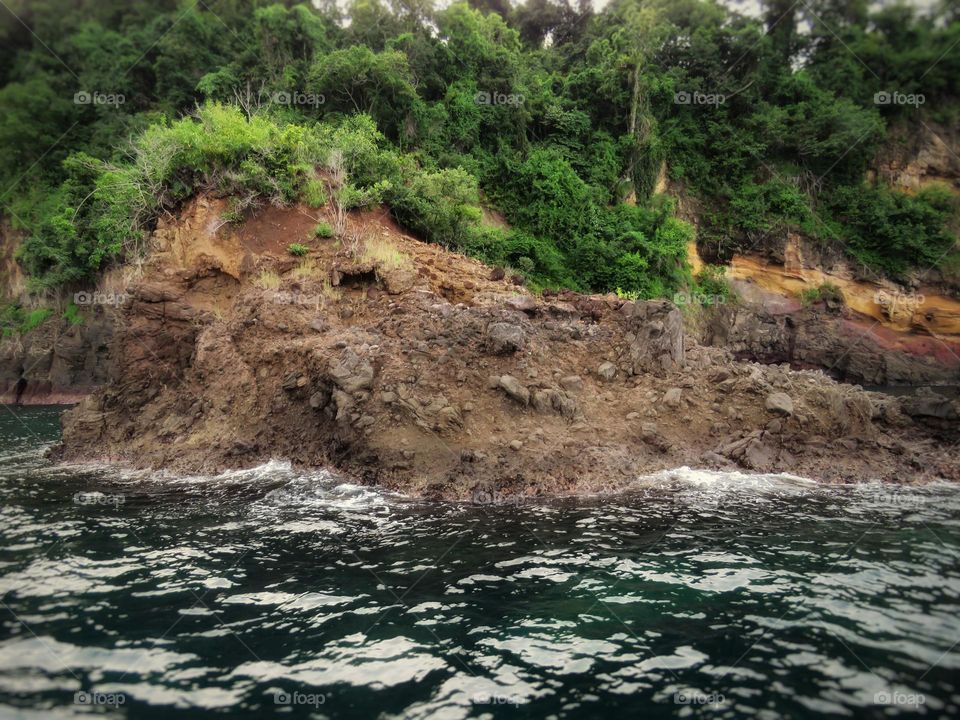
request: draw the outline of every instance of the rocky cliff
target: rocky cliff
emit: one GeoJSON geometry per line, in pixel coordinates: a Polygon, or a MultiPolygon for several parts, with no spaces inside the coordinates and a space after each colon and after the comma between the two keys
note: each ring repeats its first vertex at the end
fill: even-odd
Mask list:
{"type": "Polygon", "coordinates": [[[93,314],[78,326],[58,318],[49,321],[24,336],[14,335],[0,339],[0,402],[8,404],[69,404],[77,402],[106,382],[108,350],[113,331],[114,319],[111,312],[102,311],[93,314]]]}
{"type": "MultiPolygon", "coordinates": [[[[845,259],[791,233],[778,245],[768,247],[763,254],[733,257],[726,273],[735,290],[736,301],[712,307],[697,334],[702,343],[729,349],[737,357],[768,363],[786,362],[798,367],[822,368],[839,380],[873,386],[902,385],[960,385],[960,301],[934,286],[901,287],[885,279],[857,277],[845,259]],[[828,296],[801,303],[803,292],[829,287],[828,296]]],[[[701,261],[691,248],[691,261],[696,267],[701,261]]]]}
{"type": "Polygon", "coordinates": [[[936,396],[901,400],[834,383],[822,374],[735,361],[724,349],[703,347],[684,336],[681,312],[668,302],[633,303],[616,298],[565,294],[534,297],[502,272],[404,235],[383,210],[351,217],[344,241],[309,239],[324,214],[302,208],[267,209],[237,228],[221,223],[222,203],[199,198],[173,223],[162,223],[142,281],[129,288],[122,321],[111,345],[108,384],[65,415],[61,458],[100,459],[193,472],[251,465],[282,456],[302,465],[329,465],[365,481],[428,496],[501,498],[534,493],[596,490],[616,486],[643,473],[684,464],[789,471],[827,479],[960,477],[960,461],[946,446],[957,439],[958,407],[936,396]],[[310,245],[307,258],[291,258],[286,247],[295,241],[310,245]]]}

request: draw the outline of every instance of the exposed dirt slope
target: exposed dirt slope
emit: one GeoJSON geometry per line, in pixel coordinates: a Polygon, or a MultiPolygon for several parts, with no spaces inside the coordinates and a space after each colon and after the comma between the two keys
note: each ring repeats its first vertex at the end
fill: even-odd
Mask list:
{"type": "Polygon", "coordinates": [[[936,396],[903,401],[836,384],[819,373],[733,362],[724,350],[700,347],[683,336],[681,313],[668,302],[631,303],[613,297],[557,296],[535,298],[493,269],[403,234],[384,209],[350,218],[344,242],[310,238],[313,225],[326,214],[301,208],[267,209],[238,228],[220,222],[223,202],[199,199],[157,233],[158,247],[124,309],[124,321],[112,345],[109,384],[65,416],[63,458],[110,459],[184,471],[215,471],[284,456],[304,465],[331,465],[362,480],[429,496],[461,497],[587,491],[613,487],[642,473],[683,465],[781,470],[827,479],[960,477],[960,459],[946,448],[957,439],[957,406],[936,396]],[[292,258],[286,248],[296,241],[312,247],[306,259],[292,258]]]}

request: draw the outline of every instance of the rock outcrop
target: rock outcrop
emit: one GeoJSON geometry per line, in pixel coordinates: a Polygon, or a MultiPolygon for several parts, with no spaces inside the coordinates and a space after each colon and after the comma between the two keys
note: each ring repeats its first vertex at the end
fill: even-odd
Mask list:
{"type": "Polygon", "coordinates": [[[78,402],[105,382],[108,372],[108,350],[113,331],[113,312],[99,308],[80,325],[71,325],[67,320],[51,319],[38,328],[22,336],[16,335],[0,338],[0,402],[7,404],[69,404],[78,402]]]}
{"type": "Polygon", "coordinates": [[[960,477],[960,460],[949,447],[957,438],[956,404],[950,400],[906,401],[838,384],[818,372],[738,362],[724,349],[700,346],[684,335],[682,314],[673,304],[564,293],[536,297],[478,262],[408,238],[380,212],[351,217],[351,230],[367,242],[391,243],[393,263],[371,261],[333,241],[311,241],[310,257],[291,262],[285,247],[306,240],[317,220],[305,207],[270,211],[239,228],[217,228],[218,202],[201,200],[190,206],[179,224],[161,228],[159,247],[123,309],[123,320],[111,344],[108,384],[65,415],[61,458],[103,459],[190,472],[249,466],[280,456],[304,466],[331,466],[362,481],[427,496],[468,498],[479,488],[507,495],[599,490],[617,487],[641,474],[681,465],[793,472],[827,480],[960,477]]]}

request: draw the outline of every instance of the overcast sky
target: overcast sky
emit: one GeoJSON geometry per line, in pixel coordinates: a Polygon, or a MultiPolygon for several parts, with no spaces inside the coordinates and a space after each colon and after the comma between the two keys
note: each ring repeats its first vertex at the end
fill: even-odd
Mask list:
{"type": "MultiPolygon", "coordinates": [[[[760,13],[760,0],[720,0],[721,3],[737,10],[745,14],[756,16],[760,13]]],[[[928,8],[934,6],[938,0],[908,0],[908,4],[923,8],[928,8]]],[[[598,9],[606,5],[609,0],[593,0],[594,7],[598,9]]]]}

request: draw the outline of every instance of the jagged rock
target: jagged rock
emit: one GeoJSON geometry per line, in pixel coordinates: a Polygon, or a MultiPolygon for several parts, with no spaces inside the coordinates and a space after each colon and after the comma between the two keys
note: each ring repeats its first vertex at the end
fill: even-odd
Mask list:
{"type": "Polygon", "coordinates": [[[285,378],[281,386],[285,391],[292,391],[305,386],[306,384],[304,376],[300,375],[296,373],[292,373],[285,378]]]}
{"type": "Polygon", "coordinates": [[[627,302],[621,308],[621,313],[627,317],[633,335],[628,352],[628,358],[634,374],[638,374],[644,371],[665,371],[684,365],[685,353],[682,313],[669,301],[648,301],[635,303],[627,302]]]}
{"type": "Polygon", "coordinates": [[[562,377],[559,382],[562,388],[568,392],[579,392],[583,390],[584,383],[582,378],[577,375],[562,377]]]}
{"type": "Polygon", "coordinates": [[[329,404],[331,397],[329,390],[322,390],[313,394],[309,399],[309,404],[312,409],[323,409],[329,404]]]}
{"type": "Polygon", "coordinates": [[[682,397],[682,390],[679,388],[669,388],[663,397],[663,403],[669,407],[674,408],[678,408],[680,405],[682,397]]]}
{"type": "Polygon", "coordinates": [[[532,297],[528,295],[516,295],[504,301],[505,306],[509,309],[530,314],[536,311],[537,305],[536,300],[532,297]]]}
{"type": "Polygon", "coordinates": [[[487,347],[493,354],[506,355],[514,353],[523,349],[526,343],[526,336],[524,331],[520,326],[508,323],[492,323],[487,330],[487,347]]]}
{"type": "Polygon", "coordinates": [[[932,395],[920,395],[902,400],[901,406],[904,412],[911,417],[930,418],[944,420],[954,420],[958,418],[958,412],[955,404],[945,397],[932,395]]]}
{"type": "Polygon", "coordinates": [[[597,375],[602,379],[606,381],[610,381],[614,379],[617,373],[617,368],[613,363],[608,361],[601,364],[597,371],[597,375]]]}
{"type": "Polygon", "coordinates": [[[767,396],[765,403],[765,408],[770,412],[788,417],[793,415],[794,411],[794,407],[792,399],[786,393],[780,392],[774,392],[767,396]]]}
{"type": "Polygon", "coordinates": [[[513,400],[525,406],[529,404],[530,400],[530,392],[526,387],[522,385],[518,379],[510,375],[502,375],[499,380],[499,386],[513,400]]]}
{"type": "Polygon", "coordinates": [[[670,442],[663,437],[655,423],[642,423],[640,430],[640,436],[643,442],[655,448],[661,452],[667,452],[671,447],[670,442]]]}
{"type": "Polygon", "coordinates": [[[742,459],[745,465],[751,469],[760,470],[768,470],[773,467],[776,459],[776,449],[769,446],[760,439],[753,439],[746,446],[742,459]]]}
{"type": "Polygon", "coordinates": [[[532,407],[539,412],[548,412],[553,410],[553,406],[552,393],[547,390],[536,389],[531,392],[530,401],[532,407]]]}
{"type": "Polygon", "coordinates": [[[339,388],[348,393],[352,393],[370,388],[374,378],[374,370],[371,364],[348,347],[343,352],[339,361],[331,362],[329,373],[332,380],[339,388]]]}

